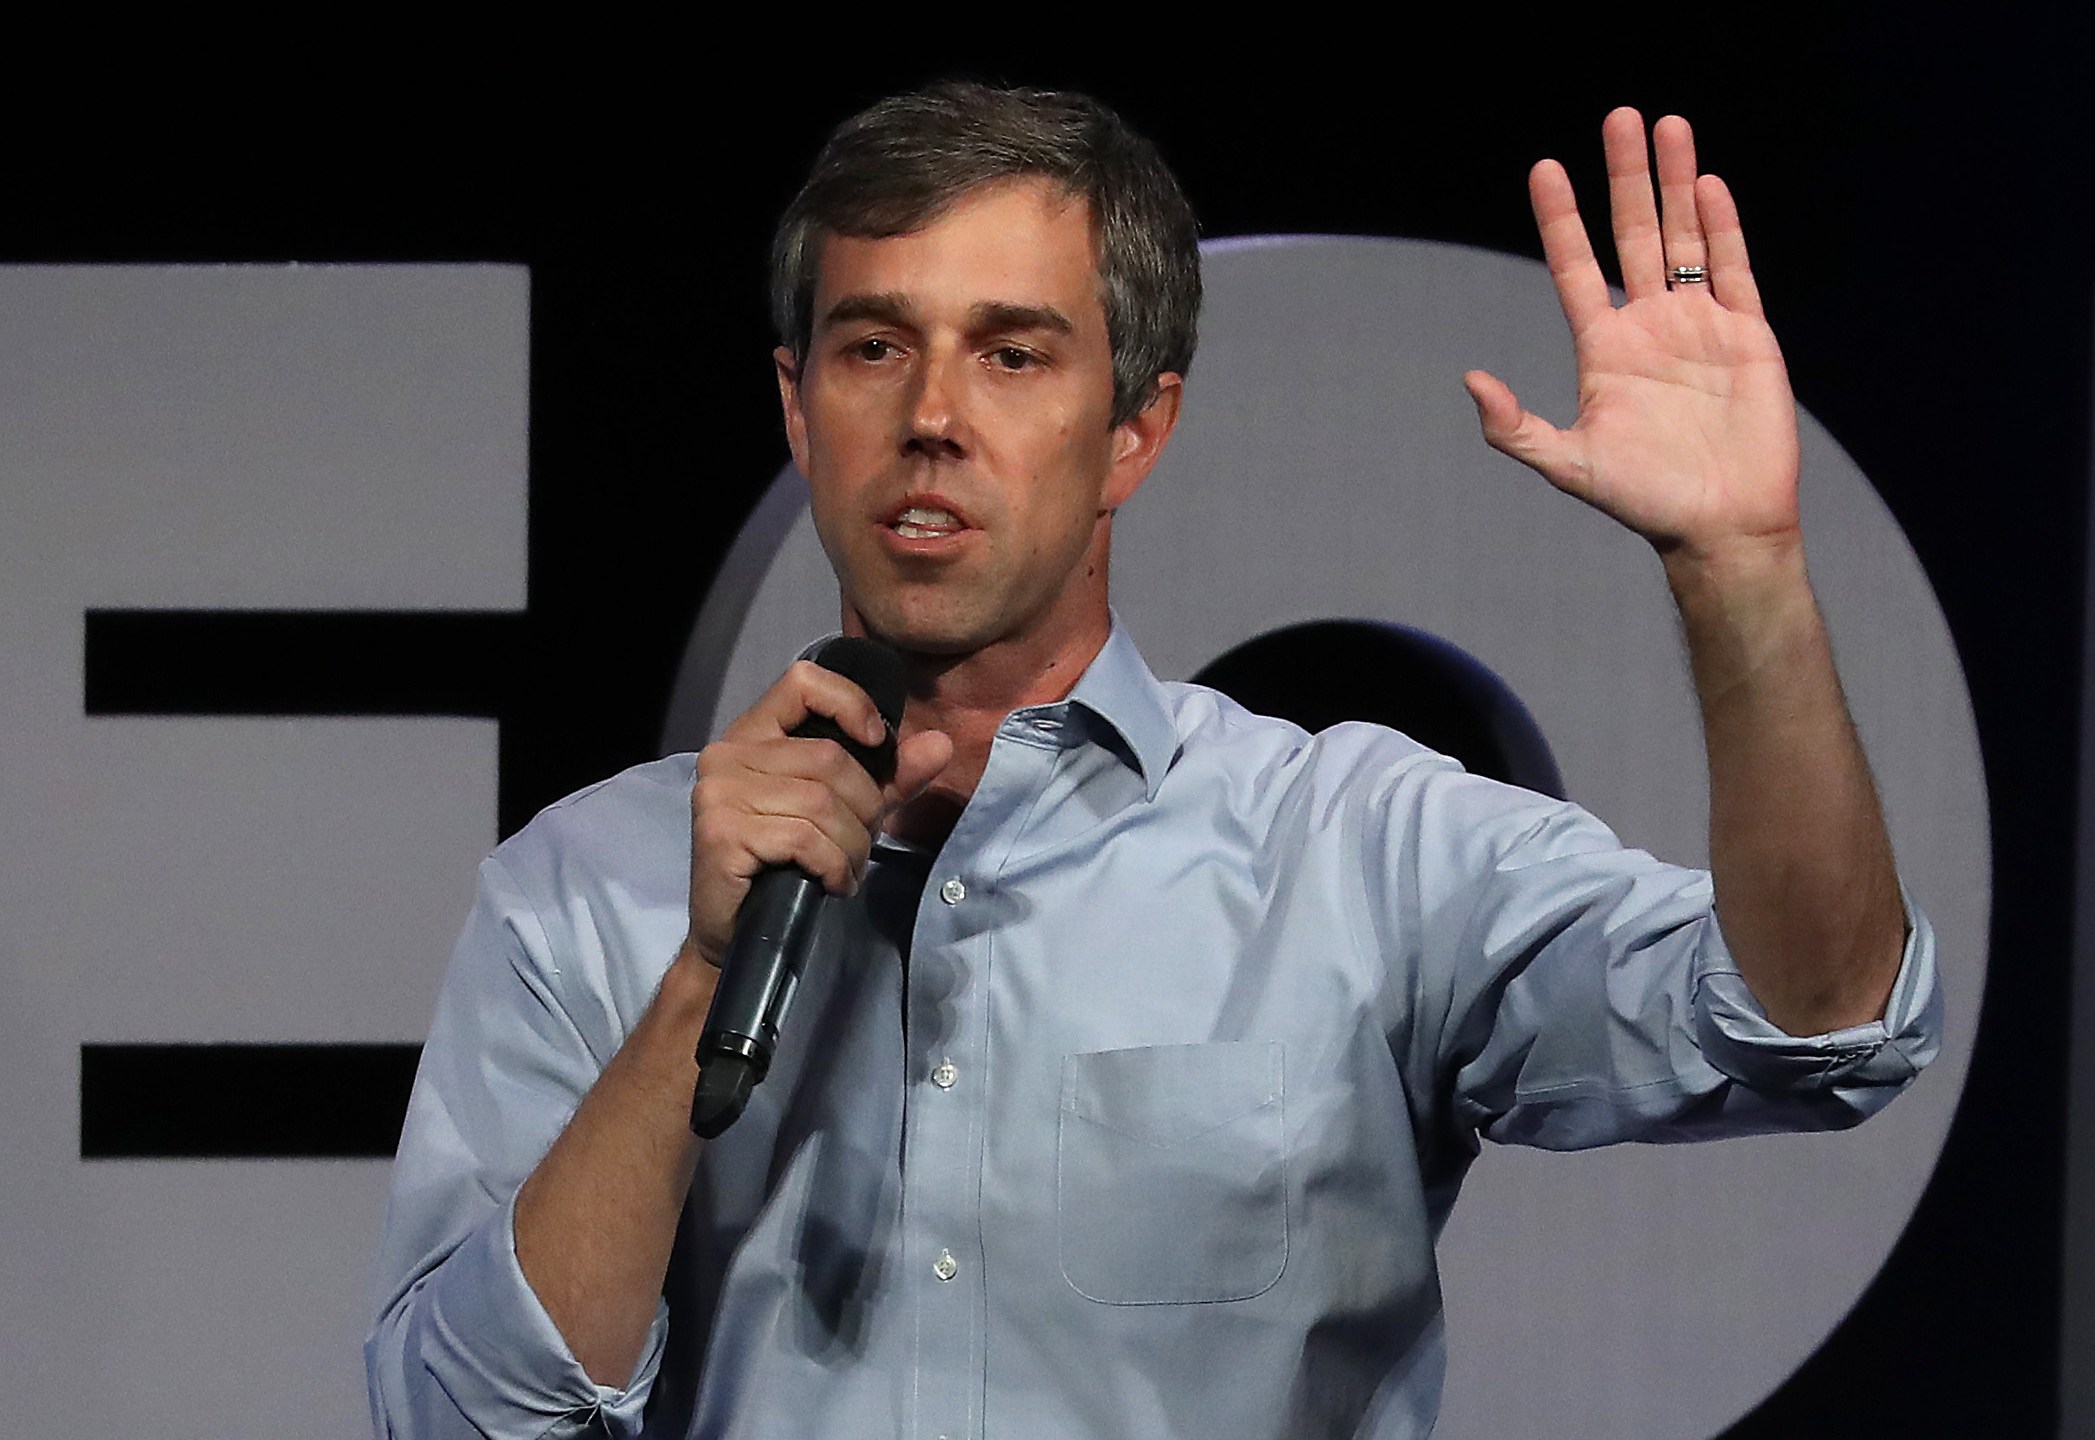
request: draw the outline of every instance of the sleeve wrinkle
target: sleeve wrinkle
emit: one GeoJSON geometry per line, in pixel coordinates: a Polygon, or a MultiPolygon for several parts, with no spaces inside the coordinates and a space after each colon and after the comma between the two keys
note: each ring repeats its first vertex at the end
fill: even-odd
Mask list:
{"type": "Polygon", "coordinates": [[[1887,1022],[1820,1036],[1792,1038],[1776,1030],[1758,1009],[1726,946],[1705,872],[1671,866],[1621,843],[1575,805],[1557,804],[1478,856],[1480,871],[1455,888],[1437,931],[1453,939],[1442,1070],[1434,1079],[1453,1115],[1493,1138],[1568,1150],[1627,1140],[1664,1141],[1852,1125],[1887,1103],[1933,1052],[1932,940],[1924,917],[1909,906],[1909,950],[1887,1022]]]}
{"type": "Polygon", "coordinates": [[[601,1052],[564,1002],[567,972],[553,961],[557,948],[536,899],[497,850],[484,862],[499,873],[518,906],[504,913],[504,924],[517,939],[511,955],[510,967],[543,1014],[566,1030],[599,1073],[611,1058],[601,1052]]]}
{"type": "Polygon", "coordinates": [[[385,1254],[389,1293],[366,1348],[372,1403],[380,1432],[399,1440],[518,1440],[636,1433],[660,1357],[665,1321],[660,1311],[633,1381],[621,1391],[604,1390],[583,1372],[521,1271],[513,1250],[514,1191],[601,1068],[546,971],[553,951],[543,920],[511,867],[490,855],[476,904],[453,956],[396,1161],[385,1254]]]}
{"type": "MultiPolygon", "coordinates": [[[[1449,1039],[1441,1048],[1441,1066],[1452,1089],[1458,1070],[1488,1047],[1508,991],[1542,954],[1565,937],[1587,911],[1566,904],[1547,908],[1519,926],[1516,943],[1494,945],[1489,937],[1502,910],[1511,907],[1518,894],[1508,894],[1509,877],[1536,864],[1562,857],[1554,856],[1513,866],[1508,863],[1576,809],[1562,802],[1539,817],[1499,850],[1489,871],[1468,889],[1468,904],[1458,933],[1458,954],[1483,956],[1486,976],[1473,995],[1464,997],[1455,986],[1449,988],[1441,1033],[1449,1039]],[[1454,1022],[1454,1008],[1466,998],[1463,1021],[1454,1022]]],[[[1531,1036],[1520,1052],[1532,1047],[1531,1036]]]]}
{"type": "Polygon", "coordinates": [[[1575,806],[1556,801],[1502,836],[1483,835],[1485,848],[1475,868],[1457,884],[1435,887],[1430,870],[1455,864],[1479,826],[1461,813],[1444,814],[1436,826],[1433,811],[1460,807],[1460,793],[1403,793],[1438,774],[1459,784],[1486,785],[1493,796],[1514,792],[1470,776],[1453,761],[1421,749],[1390,770],[1367,794],[1362,821],[1366,841],[1385,852],[1365,870],[1385,876],[1383,895],[1362,891],[1348,908],[1357,943],[1371,956],[1409,952],[1409,1003],[1403,1008],[1408,1034],[1391,1037],[1396,1054],[1422,1057],[1432,1068],[1409,1078],[1431,1094],[1431,1109],[1419,1118],[1435,1133],[1446,1131],[1469,1154],[1476,1147],[1460,1080],[1463,1069],[1490,1046],[1505,995],[1535,955],[1557,940],[1576,918],[1574,913],[1546,912],[1514,944],[1495,951],[1487,938],[1518,880],[1509,878],[1532,863],[1521,857],[1569,815],[1583,815],[1575,806]],[[1392,922],[1401,925],[1393,938],[1382,933],[1392,922]],[[1442,845],[1434,837],[1444,834],[1458,838],[1442,845]]]}

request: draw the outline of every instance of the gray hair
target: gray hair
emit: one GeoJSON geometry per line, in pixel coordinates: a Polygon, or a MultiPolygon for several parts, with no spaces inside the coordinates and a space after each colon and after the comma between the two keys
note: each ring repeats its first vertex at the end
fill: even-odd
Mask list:
{"type": "Polygon", "coordinates": [[[821,150],[804,185],[781,217],[772,250],[771,303],[779,342],[804,362],[812,337],[812,313],[821,243],[828,234],[877,239],[911,233],[934,221],[965,193],[987,182],[1042,175],[1089,204],[1096,235],[1114,382],[1113,424],[1132,418],[1154,398],[1161,373],[1187,373],[1195,350],[1201,293],[1198,228],[1190,207],[1155,147],[1101,103],[1077,93],[948,82],[881,101],[841,124],[821,150]]]}

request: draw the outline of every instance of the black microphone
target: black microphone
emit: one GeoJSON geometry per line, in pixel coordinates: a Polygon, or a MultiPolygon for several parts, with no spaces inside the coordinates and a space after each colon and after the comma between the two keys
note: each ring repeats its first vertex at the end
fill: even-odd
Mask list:
{"type": "MultiPolygon", "coordinates": [[[[798,866],[773,866],[759,872],[739,910],[696,1055],[699,1068],[690,1121],[694,1134],[710,1140],[725,1131],[741,1114],[755,1085],[764,1078],[778,1042],[779,1030],[813,939],[825,888],[798,866]]],[[[791,732],[796,737],[835,740],[883,786],[892,780],[896,761],[896,736],[906,697],[906,677],[901,657],[885,644],[868,639],[841,636],[824,644],[811,658],[817,664],[854,682],[871,698],[888,727],[885,738],[871,747],[844,733],[828,716],[811,715],[791,732]]]]}

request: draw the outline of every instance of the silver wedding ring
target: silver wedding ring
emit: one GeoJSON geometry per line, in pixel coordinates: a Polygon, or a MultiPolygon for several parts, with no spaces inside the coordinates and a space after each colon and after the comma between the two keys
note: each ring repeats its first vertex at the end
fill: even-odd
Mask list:
{"type": "Polygon", "coordinates": [[[1678,265],[1670,268],[1667,273],[1668,284],[1696,284],[1705,283],[1708,278],[1707,267],[1702,265],[1678,265]]]}

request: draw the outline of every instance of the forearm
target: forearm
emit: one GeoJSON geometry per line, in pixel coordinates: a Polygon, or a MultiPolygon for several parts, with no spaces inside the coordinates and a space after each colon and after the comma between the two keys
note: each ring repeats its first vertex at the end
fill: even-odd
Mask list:
{"type": "Polygon", "coordinates": [[[711,1000],[717,970],[688,950],[670,966],[652,1003],[518,1194],[514,1217],[518,1266],[592,1381],[613,1388],[626,1387],[641,1356],[662,1287],[676,1228],[690,1185],[700,1144],[688,1126],[696,1069],[694,1051],[711,1000]]]}
{"type": "Polygon", "coordinates": [[[1719,914],[1735,960],[1771,1020],[1793,1034],[1818,1033],[1879,1018],[1895,978],[1904,939],[1903,911],[1881,808],[1836,675],[1824,624],[1806,577],[1801,543],[1789,534],[1708,552],[1679,547],[1665,555],[1667,577],[1682,616],[1703,721],[1709,766],[1711,859],[1719,914]]]}

